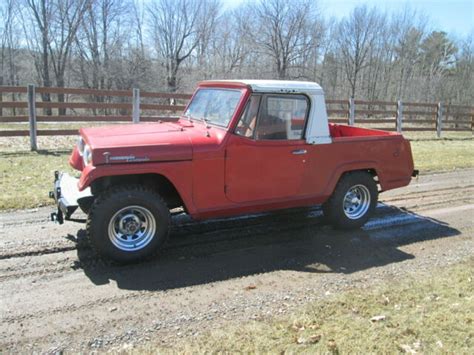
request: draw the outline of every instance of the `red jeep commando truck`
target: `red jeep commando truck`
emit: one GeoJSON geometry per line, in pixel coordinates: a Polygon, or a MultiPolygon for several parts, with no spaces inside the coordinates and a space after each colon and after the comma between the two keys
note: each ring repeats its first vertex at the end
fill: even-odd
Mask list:
{"type": "Polygon", "coordinates": [[[414,169],[410,145],[401,134],[328,123],[323,89],[313,82],[283,81],[240,80],[236,81],[206,81],[200,83],[182,116],[175,122],[164,122],[81,129],[79,141],[70,158],[70,165],[81,172],[80,179],[56,171],[53,196],[59,209],[51,218],[60,223],[71,218],[72,213],[79,207],[87,214],[87,234],[94,249],[103,256],[121,262],[137,261],[158,251],[166,240],[170,229],[170,210],[180,207],[194,219],[205,219],[320,204],[328,221],[338,228],[349,229],[363,226],[375,209],[379,192],[407,185],[418,172],[414,169]]]}

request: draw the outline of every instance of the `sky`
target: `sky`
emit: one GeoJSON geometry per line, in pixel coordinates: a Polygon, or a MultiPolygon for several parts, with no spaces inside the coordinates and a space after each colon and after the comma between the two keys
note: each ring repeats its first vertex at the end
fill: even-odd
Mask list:
{"type": "MultiPolygon", "coordinates": [[[[359,5],[366,4],[370,7],[375,6],[390,13],[399,11],[409,4],[408,6],[429,17],[432,29],[445,31],[452,36],[456,36],[465,37],[469,35],[474,35],[474,0],[413,0],[409,1],[397,0],[319,0],[320,7],[326,18],[334,17],[338,19],[348,15],[355,6],[359,5]]],[[[223,0],[227,8],[231,8],[245,1],[246,0],[223,0]]]]}

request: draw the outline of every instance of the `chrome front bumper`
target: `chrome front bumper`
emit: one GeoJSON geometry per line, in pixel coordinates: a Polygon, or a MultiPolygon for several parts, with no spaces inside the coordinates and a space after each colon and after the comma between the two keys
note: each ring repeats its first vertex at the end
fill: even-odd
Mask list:
{"type": "Polygon", "coordinates": [[[89,187],[83,191],[79,191],[77,185],[78,179],[73,177],[66,173],[61,173],[55,170],[54,176],[53,191],[50,191],[49,196],[55,200],[57,207],[57,212],[51,213],[51,220],[62,225],[65,220],[71,220],[71,215],[76,211],[79,206],[79,201],[82,199],[88,199],[93,198],[89,187]]]}

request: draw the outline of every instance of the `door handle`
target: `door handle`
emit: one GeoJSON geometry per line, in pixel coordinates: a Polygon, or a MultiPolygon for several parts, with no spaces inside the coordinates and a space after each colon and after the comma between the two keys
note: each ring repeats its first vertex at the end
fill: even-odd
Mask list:
{"type": "Polygon", "coordinates": [[[297,155],[302,155],[307,153],[307,150],[305,149],[300,149],[298,150],[294,150],[293,149],[292,154],[297,155]]]}

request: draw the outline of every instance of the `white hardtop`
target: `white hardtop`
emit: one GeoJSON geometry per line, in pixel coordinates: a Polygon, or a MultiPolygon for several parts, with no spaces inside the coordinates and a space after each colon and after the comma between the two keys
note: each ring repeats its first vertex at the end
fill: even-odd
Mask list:
{"type": "Polygon", "coordinates": [[[272,93],[299,93],[308,95],[311,101],[310,111],[306,128],[306,142],[309,144],[328,144],[332,142],[329,130],[327,114],[323,89],[316,82],[296,81],[274,80],[220,80],[216,81],[209,81],[214,83],[218,82],[227,83],[237,83],[250,86],[253,92],[272,93]]]}
{"type": "Polygon", "coordinates": [[[302,81],[276,80],[246,80],[248,79],[238,80],[219,80],[220,82],[239,83],[250,86],[253,92],[293,92],[297,93],[320,94],[324,94],[321,86],[314,82],[302,81]]]}

